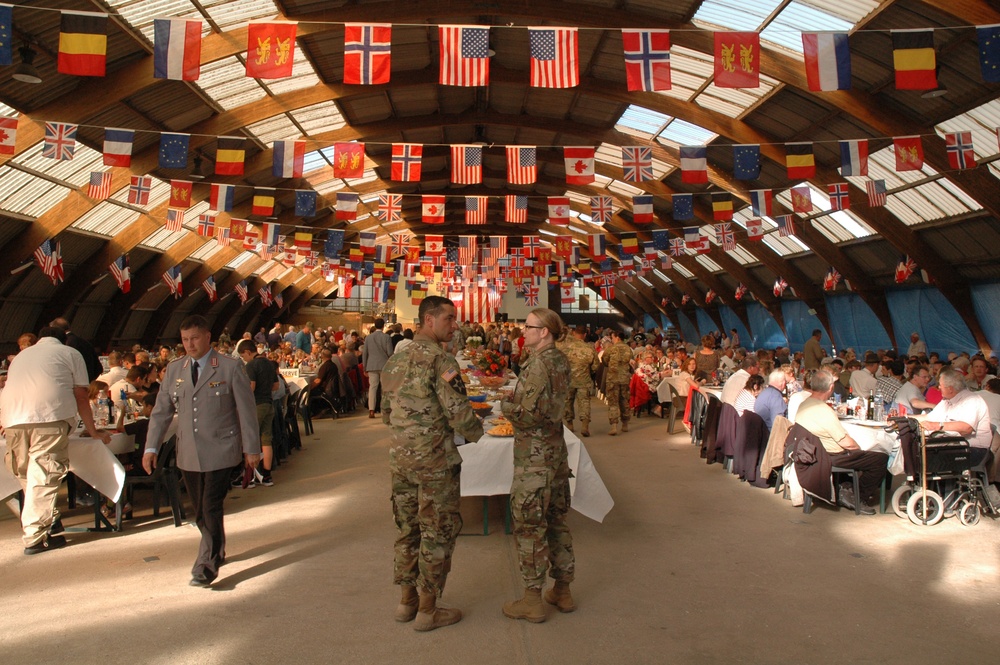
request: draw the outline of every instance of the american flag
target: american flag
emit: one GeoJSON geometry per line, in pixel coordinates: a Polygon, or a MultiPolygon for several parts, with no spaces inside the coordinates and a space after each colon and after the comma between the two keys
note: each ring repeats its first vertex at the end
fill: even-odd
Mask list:
{"type": "Polygon", "coordinates": [[[101,201],[109,197],[111,192],[112,176],[111,171],[105,172],[91,172],[87,196],[93,200],[101,201]]]}
{"type": "Polygon", "coordinates": [[[282,308],[283,306],[283,292],[279,292],[273,296],[274,303],[277,307],[282,308]]]}
{"type": "Polygon", "coordinates": [[[676,257],[685,256],[685,241],[680,238],[672,238],[670,241],[670,255],[676,257]]]}
{"type": "Polygon", "coordinates": [[[348,23],[344,26],[345,31],[344,54],[344,83],[368,85],[388,83],[390,79],[391,35],[391,25],[383,24],[368,25],[364,24],[348,23]]]}
{"type": "Polygon", "coordinates": [[[51,280],[54,285],[64,281],[64,270],[61,255],[61,247],[60,243],[51,238],[46,240],[35,250],[34,255],[36,261],[39,267],[46,276],[51,280]]]}
{"type": "Polygon", "coordinates": [[[260,288],[258,292],[260,296],[262,304],[266,307],[270,306],[273,302],[273,298],[270,285],[265,285],[260,288]]]}
{"type": "Polygon", "coordinates": [[[624,58],[626,67],[628,91],[648,91],[667,90],[671,88],[670,71],[670,39],[668,30],[636,30],[622,29],[624,58]]]}
{"type": "Polygon", "coordinates": [[[391,171],[391,180],[396,181],[417,181],[421,180],[422,160],[422,144],[400,143],[402,144],[392,144],[391,171]]]}
{"type": "Polygon", "coordinates": [[[579,85],[578,33],[577,28],[529,28],[529,36],[531,63],[530,86],[535,87],[565,88],[579,85]]]}
{"type": "Polygon", "coordinates": [[[203,281],[202,286],[209,298],[209,302],[212,303],[216,302],[217,298],[217,289],[214,277],[210,275],[207,279],[203,281]]]}
{"type": "Polygon", "coordinates": [[[451,150],[451,182],[458,184],[476,184],[482,182],[482,166],[483,148],[479,145],[452,145],[451,150]]]}
{"type": "Polygon", "coordinates": [[[593,196],[591,199],[591,214],[593,222],[597,224],[606,224],[611,222],[613,211],[613,201],[611,196],[593,196]]]}
{"type": "Polygon", "coordinates": [[[794,219],[792,215],[782,215],[775,218],[778,229],[778,233],[780,237],[786,237],[794,235],[795,233],[794,219]]]}
{"type": "Polygon", "coordinates": [[[216,215],[207,214],[200,214],[198,220],[197,234],[202,236],[210,237],[214,236],[216,215]]]}
{"type": "Polygon", "coordinates": [[[505,221],[509,223],[526,223],[528,215],[528,197],[523,195],[505,195],[505,221]]]}
{"type": "Polygon", "coordinates": [[[884,179],[866,181],[866,189],[869,201],[869,206],[874,207],[880,207],[885,206],[887,195],[886,187],[884,179]]]}
{"type": "Polygon", "coordinates": [[[530,184],[536,182],[537,178],[536,146],[507,146],[506,150],[507,160],[507,179],[510,184],[530,184]]]}
{"type": "Polygon", "coordinates": [[[174,232],[179,232],[183,230],[184,212],[183,210],[175,209],[168,209],[167,212],[165,226],[167,231],[174,232]]]}
{"type": "Polygon", "coordinates": [[[622,159],[624,180],[630,182],[639,182],[652,180],[654,177],[652,166],[652,155],[650,147],[634,146],[622,147],[622,159]]]}
{"type": "Polygon", "coordinates": [[[238,283],[234,289],[236,293],[242,304],[246,304],[248,297],[248,286],[246,280],[242,280],[242,281],[238,283]]]}
{"type": "Polygon", "coordinates": [[[377,212],[378,219],[391,223],[402,221],[401,210],[402,195],[398,194],[380,194],[377,212]]]}
{"type": "Polygon", "coordinates": [[[967,169],[976,167],[976,163],[971,131],[962,131],[960,132],[951,132],[945,134],[946,142],[946,148],[950,165],[954,169],[967,169]]]}
{"type": "Polygon", "coordinates": [[[736,247],[735,236],[733,232],[731,223],[726,222],[726,223],[715,224],[716,238],[717,243],[721,246],[724,251],[734,251],[736,247]]]}
{"type": "Polygon", "coordinates": [[[461,265],[466,266],[472,265],[475,261],[477,246],[477,238],[474,236],[468,236],[464,235],[459,237],[458,254],[458,261],[461,265]]]}
{"type": "Polygon", "coordinates": [[[131,284],[129,263],[127,254],[123,254],[110,264],[109,270],[117,285],[123,293],[129,293],[131,284]]]}
{"type": "Polygon", "coordinates": [[[73,124],[52,122],[46,122],[44,128],[44,141],[41,156],[57,160],[72,160],[75,151],[76,141],[77,125],[73,124]]]}
{"type": "Polygon", "coordinates": [[[739,283],[734,293],[734,297],[737,301],[741,301],[746,294],[748,289],[743,283],[739,283]]]}
{"type": "Polygon", "coordinates": [[[411,238],[411,234],[408,232],[391,233],[390,236],[394,256],[399,256],[406,255],[411,238]]]}
{"type": "Polygon", "coordinates": [[[443,25],[439,27],[440,51],[440,70],[439,83],[443,85],[470,86],[485,86],[489,84],[489,28],[466,26],[443,25]]]}
{"type": "Polygon", "coordinates": [[[131,176],[130,185],[128,192],[128,203],[143,206],[148,205],[148,202],[152,184],[150,176],[131,176]]]}
{"type": "Polygon", "coordinates": [[[219,247],[228,245],[230,238],[230,227],[217,226],[215,230],[215,239],[219,247]]]}
{"type": "Polygon", "coordinates": [[[498,259],[507,255],[507,236],[492,236],[490,239],[490,246],[493,256],[498,259]]]}
{"type": "Polygon", "coordinates": [[[181,268],[179,265],[168,269],[162,274],[162,280],[168,287],[170,293],[174,295],[175,299],[182,297],[183,293],[182,276],[181,268]]]}
{"type": "Polygon", "coordinates": [[[475,225],[481,225],[486,224],[486,219],[488,198],[485,196],[467,196],[465,199],[465,218],[466,224],[475,225]]]}

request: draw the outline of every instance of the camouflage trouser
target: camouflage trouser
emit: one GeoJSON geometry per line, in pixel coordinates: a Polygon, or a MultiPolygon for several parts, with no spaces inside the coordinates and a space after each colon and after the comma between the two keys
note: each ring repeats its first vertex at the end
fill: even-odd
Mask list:
{"type": "Polygon", "coordinates": [[[564,411],[564,420],[568,425],[572,425],[576,414],[577,414],[584,425],[590,424],[591,416],[591,399],[592,387],[586,387],[584,388],[570,388],[566,399],[566,403],[564,411]]]}
{"type": "Polygon", "coordinates": [[[628,422],[631,412],[629,404],[630,394],[628,384],[622,384],[607,382],[605,392],[609,413],[609,423],[616,424],[620,420],[623,422],[628,422]]]}
{"type": "Polygon", "coordinates": [[[416,586],[420,590],[441,596],[451,564],[451,559],[457,537],[463,525],[459,510],[460,494],[460,465],[454,468],[432,473],[393,469],[392,474],[392,491],[393,513],[398,532],[394,548],[394,585],[416,586]]]}
{"type": "Polygon", "coordinates": [[[541,469],[524,470],[516,468],[511,489],[511,509],[522,577],[525,587],[535,589],[543,588],[547,568],[552,579],[570,582],[574,580],[575,562],[571,533],[566,523],[566,518],[570,505],[569,468],[565,463],[558,471],[541,469]]]}

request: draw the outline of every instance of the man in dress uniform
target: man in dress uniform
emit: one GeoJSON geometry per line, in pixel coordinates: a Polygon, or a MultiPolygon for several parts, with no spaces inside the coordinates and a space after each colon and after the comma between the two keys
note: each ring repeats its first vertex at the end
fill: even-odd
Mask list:
{"type": "Polygon", "coordinates": [[[482,425],[470,406],[457,361],[442,349],[442,343],[450,342],[457,328],[455,307],[448,298],[428,296],[421,302],[418,313],[421,326],[412,343],[390,357],[382,370],[382,420],[393,428],[390,455],[393,510],[397,533],[394,551],[394,583],[401,586],[402,596],[394,618],[401,622],[415,620],[414,630],[427,631],[457,623],[462,617],[460,610],[437,607],[451,564],[451,556],[463,522],[459,511],[461,458],[453,442],[456,430],[470,441],[476,441],[484,435],[482,425]]]}
{"type": "Polygon", "coordinates": [[[559,342],[555,345],[568,358],[571,369],[571,379],[564,412],[564,420],[567,428],[573,432],[575,415],[579,417],[582,425],[581,436],[590,437],[589,426],[591,418],[591,398],[594,384],[593,375],[600,363],[593,345],[584,342],[588,330],[583,326],[578,326],[573,333],[566,336],[565,340],[559,342]]]}
{"type": "Polygon", "coordinates": [[[611,426],[609,434],[615,437],[619,420],[622,422],[621,431],[627,433],[630,414],[629,400],[630,364],[633,357],[632,349],[623,342],[622,332],[615,330],[611,332],[613,345],[604,350],[601,361],[607,368],[605,383],[605,390],[609,411],[609,419],[611,426]]]}
{"type": "Polygon", "coordinates": [[[169,364],[150,418],[143,466],[150,475],[157,466],[157,454],[171,420],[177,416],[177,466],[181,469],[194,509],[195,522],[201,533],[200,549],[192,571],[191,586],[207,587],[215,580],[225,557],[225,536],[223,522],[223,502],[229,486],[231,470],[243,460],[249,469],[255,469],[262,455],[254,396],[242,362],[212,349],[210,326],[204,317],[193,315],[183,320],[180,326],[181,338],[186,354],[169,364]]]}

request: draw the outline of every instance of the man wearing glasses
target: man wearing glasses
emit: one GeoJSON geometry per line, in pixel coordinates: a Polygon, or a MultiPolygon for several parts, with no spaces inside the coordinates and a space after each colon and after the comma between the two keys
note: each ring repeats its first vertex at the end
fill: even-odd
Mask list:
{"type": "Polygon", "coordinates": [[[901,386],[896,393],[895,398],[896,403],[905,407],[909,413],[932,409],[935,405],[925,399],[925,392],[931,377],[930,372],[925,365],[916,366],[910,379],[901,386]]]}

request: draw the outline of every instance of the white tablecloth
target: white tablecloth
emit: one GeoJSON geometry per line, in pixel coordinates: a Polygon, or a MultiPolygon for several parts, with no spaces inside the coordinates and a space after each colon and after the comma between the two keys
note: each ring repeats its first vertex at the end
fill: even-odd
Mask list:
{"type": "Polygon", "coordinates": [[[896,445],[898,440],[895,435],[884,431],[881,425],[877,427],[861,424],[868,421],[846,420],[840,421],[847,432],[862,449],[867,451],[872,450],[889,454],[896,445]]]}
{"type": "Polygon", "coordinates": [[[681,391],[682,379],[678,376],[670,376],[663,379],[657,387],[657,393],[658,401],[662,403],[671,401],[672,399],[669,388],[671,385],[680,395],[681,391]]]}
{"type": "Polygon", "coordinates": [[[292,395],[296,394],[298,391],[306,387],[309,383],[306,378],[297,376],[290,378],[286,378],[286,382],[288,386],[289,393],[292,395]]]}

